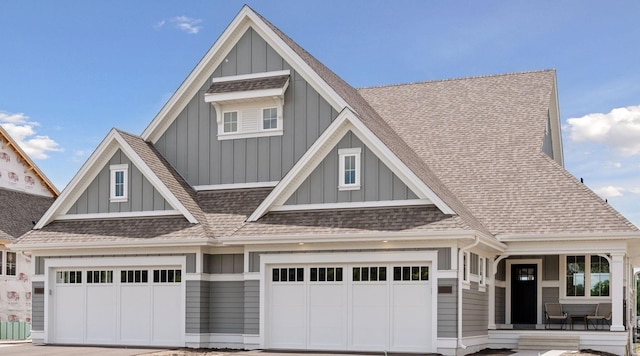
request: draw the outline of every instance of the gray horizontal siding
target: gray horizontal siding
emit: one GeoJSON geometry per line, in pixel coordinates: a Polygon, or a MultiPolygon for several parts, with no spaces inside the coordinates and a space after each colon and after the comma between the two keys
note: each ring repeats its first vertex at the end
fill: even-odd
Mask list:
{"type": "Polygon", "coordinates": [[[486,335],[488,334],[488,292],[483,292],[478,290],[478,284],[472,281],[470,289],[464,289],[462,296],[462,329],[463,337],[486,335]]]}
{"type": "Polygon", "coordinates": [[[211,282],[210,289],[209,314],[209,332],[214,333],[226,333],[243,334],[245,329],[244,322],[244,308],[245,304],[244,291],[245,290],[244,281],[226,281],[224,282],[211,282]]]}
{"type": "Polygon", "coordinates": [[[210,282],[204,281],[188,281],[186,283],[186,316],[185,329],[187,333],[209,333],[210,327],[209,323],[210,297],[210,282]]]}
{"type": "Polygon", "coordinates": [[[259,334],[259,317],[260,313],[259,296],[259,281],[255,280],[256,281],[244,281],[244,333],[256,335],[259,334]]]}
{"type": "Polygon", "coordinates": [[[82,214],[147,211],[168,210],[173,210],[171,206],[142,174],[138,168],[134,166],[128,157],[119,149],[111,158],[67,212],[67,214],[82,214]],[[126,202],[110,203],[110,165],[114,164],[128,164],[128,199],[126,202]]]}
{"type": "Polygon", "coordinates": [[[350,131],[338,143],[285,203],[285,205],[337,203],[342,202],[357,202],[417,199],[417,197],[383,162],[350,131]],[[361,188],[357,190],[338,190],[339,165],[338,150],[344,148],[362,148],[360,169],[361,175],[360,180],[361,188]]]}
{"type": "Polygon", "coordinates": [[[206,185],[276,181],[280,180],[337,116],[337,112],[252,29],[248,29],[238,42],[230,51],[226,58],[214,72],[210,78],[288,69],[291,73],[289,88],[285,91],[283,114],[283,136],[277,136],[219,141],[217,137],[217,119],[215,109],[208,103],[204,102],[204,94],[210,86],[210,80],[205,83],[154,145],[173,167],[192,185],[206,185]]]}
{"type": "Polygon", "coordinates": [[[44,291],[44,282],[32,282],[32,308],[31,323],[32,321],[31,329],[35,331],[44,331],[44,301],[45,295],[44,293],[36,294],[35,291],[36,288],[40,288],[44,291]]]}
{"type": "Polygon", "coordinates": [[[452,293],[448,294],[438,293],[437,308],[438,308],[437,335],[439,337],[451,338],[457,336],[457,290],[458,292],[457,283],[457,279],[438,279],[438,287],[442,287],[451,286],[452,293]]]}

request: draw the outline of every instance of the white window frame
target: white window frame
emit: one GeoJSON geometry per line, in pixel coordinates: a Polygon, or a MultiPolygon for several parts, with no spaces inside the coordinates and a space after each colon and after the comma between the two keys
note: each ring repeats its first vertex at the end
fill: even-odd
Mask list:
{"type": "Polygon", "coordinates": [[[237,110],[228,110],[230,111],[226,111],[222,112],[222,130],[221,134],[223,135],[230,134],[236,134],[240,132],[241,125],[241,121],[240,112],[237,110]],[[225,126],[225,116],[228,114],[232,114],[235,113],[236,119],[236,130],[234,131],[226,131],[224,130],[225,126]]]}
{"type": "Polygon", "coordinates": [[[465,289],[469,289],[471,284],[470,277],[471,255],[472,254],[468,251],[464,251],[462,255],[461,267],[462,269],[462,287],[465,289]]]}
{"type": "Polygon", "coordinates": [[[124,202],[128,201],[128,164],[115,164],[110,166],[110,202],[124,202]],[[116,172],[123,172],[123,196],[116,196],[116,172]]]}
{"type": "Polygon", "coordinates": [[[339,159],[338,182],[338,189],[342,191],[345,190],[359,190],[361,187],[360,180],[361,172],[361,153],[362,149],[359,147],[354,148],[347,148],[338,150],[339,159]],[[345,183],[345,157],[355,157],[355,183],[345,183]]]}
{"type": "Polygon", "coordinates": [[[560,260],[560,273],[561,271],[560,280],[561,278],[560,284],[561,286],[559,302],[572,303],[591,303],[611,300],[612,288],[611,284],[613,278],[611,257],[601,254],[571,254],[561,255],[560,260]],[[567,256],[585,256],[585,271],[584,282],[585,296],[567,296],[567,256]],[[609,284],[610,282],[609,296],[590,296],[591,284],[591,256],[596,256],[605,258],[609,264],[609,284]]]}
{"type": "MultiPolygon", "coordinates": [[[[260,110],[260,128],[258,128],[262,131],[274,131],[281,130],[282,126],[281,118],[281,114],[277,106],[270,106],[266,107],[262,107],[260,110]],[[276,122],[276,126],[274,127],[268,128],[264,128],[264,124],[265,116],[264,117],[265,110],[271,110],[271,109],[276,111],[276,117],[275,115],[276,122]]],[[[273,118],[269,118],[270,122],[273,118]]]]}

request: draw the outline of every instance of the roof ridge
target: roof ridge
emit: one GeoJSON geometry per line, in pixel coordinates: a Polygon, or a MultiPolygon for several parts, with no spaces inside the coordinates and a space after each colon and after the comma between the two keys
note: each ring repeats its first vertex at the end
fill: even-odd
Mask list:
{"type": "Polygon", "coordinates": [[[452,78],[436,79],[420,81],[412,82],[390,84],[386,84],[373,86],[369,86],[356,88],[358,91],[366,89],[372,89],[394,87],[407,86],[412,85],[445,82],[464,80],[468,80],[489,78],[518,75],[540,73],[551,72],[555,72],[555,69],[551,68],[549,69],[545,69],[513,72],[481,75],[460,77],[452,78]]]}

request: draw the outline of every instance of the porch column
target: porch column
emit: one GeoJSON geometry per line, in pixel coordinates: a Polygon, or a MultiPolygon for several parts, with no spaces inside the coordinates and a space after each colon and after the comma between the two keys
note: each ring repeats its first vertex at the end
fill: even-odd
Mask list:
{"type": "Polygon", "coordinates": [[[611,283],[610,287],[612,303],[612,310],[611,331],[625,331],[625,328],[623,324],[623,312],[624,314],[623,305],[624,295],[623,291],[624,281],[624,253],[612,253],[611,258],[611,283]]]}

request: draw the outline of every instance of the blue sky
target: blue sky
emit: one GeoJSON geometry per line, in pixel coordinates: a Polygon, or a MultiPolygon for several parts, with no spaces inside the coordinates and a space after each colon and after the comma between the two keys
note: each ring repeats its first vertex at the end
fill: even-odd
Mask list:
{"type": "MultiPolygon", "coordinates": [[[[357,87],[554,68],[557,72],[566,168],[640,227],[640,26],[636,23],[640,10],[639,1],[273,1],[246,1],[251,6],[352,85],[357,87]]],[[[243,6],[245,1],[10,1],[0,0],[0,122],[23,147],[57,187],[63,189],[112,126],[139,135],[243,6]]]]}

